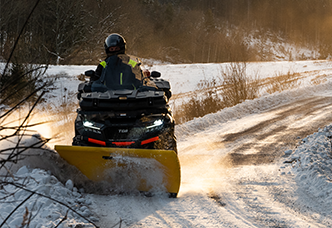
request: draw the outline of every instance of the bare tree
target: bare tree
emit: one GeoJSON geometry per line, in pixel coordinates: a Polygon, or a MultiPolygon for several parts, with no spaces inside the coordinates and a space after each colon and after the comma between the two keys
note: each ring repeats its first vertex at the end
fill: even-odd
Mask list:
{"type": "Polygon", "coordinates": [[[87,41],[87,36],[86,32],[88,28],[86,27],[85,22],[86,14],[84,8],[83,0],[70,1],[62,0],[54,0],[50,1],[47,1],[43,4],[45,8],[42,10],[44,11],[41,17],[43,18],[43,29],[47,35],[46,39],[49,40],[45,42],[44,46],[48,53],[55,56],[57,64],[73,51],[83,42],[87,41]]]}
{"type": "MultiPolygon", "coordinates": [[[[30,193],[24,200],[13,202],[18,204],[16,206],[6,217],[1,216],[0,228],[7,224],[7,222],[15,212],[35,195],[42,197],[46,197],[55,202],[67,208],[85,219],[96,227],[93,222],[83,216],[65,203],[52,198],[45,195],[29,189],[26,186],[29,180],[23,182],[15,178],[12,173],[10,167],[24,158],[23,154],[28,150],[38,151],[39,150],[46,150],[42,147],[51,139],[44,139],[38,136],[35,141],[29,145],[22,143],[23,137],[31,136],[31,132],[30,128],[36,125],[42,124],[43,123],[30,124],[30,119],[33,111],[44,95],[47,91],[47,87],[49,86],[49,82],[44,80],[38,80],[38,85],[31,91],[20,98],[12,101],[11,107],[5,106],[3,104],[4,100],[8,100],[11,95],[10,91],[15,85],[15,80],[9,80],[8,82],[2,85],[0,91],[1,95],[6,94],[6,96],[1,96],[0,117],[0,144],[6,141],[8,146],[0,149],[0,191],[6,195],[0,199],[1,201],[15,194],[17,190],[9,191],[4,187],[11,185],[18,189],[21,189],[30,193]],[[29,108],[28,106],[26,115],[21,119],[17,119],[18,124],[16,124],[7,120],[18,108],[26,106],[27,101],[33,96],[37,96],[37,98],[29,108]]],[[[16,45],[21,36],[23,30],[35,9],[37,7],[34,7],[31,11],[22,28],[20,33],[16,39],[14,47],[13,46],[7,65],[0,76],[1,80],[7,72],[6,71],[9,62],[15,50],[16,45]]],[[[21,227],[29,227],[29,223],[33,219],[26,206],[21,227]]],[[[17,78],[22,78],[28,73],[36,72],[36,69],[31,69],[30,72],[25,72],[26,68],[22,68],[17,73],[17,78]]],[[[59,225],[67,218],[67,214],[60,222],[59,225]]],[[[38,78],[43,76],[42,72],[36,76],[38,78]]],[[[32,81],[32,83],[36,83],[35,78],[32,81]]],[[[37,0],[35,6],[40,2],[37,0]]],[[[30,81],[27,82],[29,85],[30,81]]]]}

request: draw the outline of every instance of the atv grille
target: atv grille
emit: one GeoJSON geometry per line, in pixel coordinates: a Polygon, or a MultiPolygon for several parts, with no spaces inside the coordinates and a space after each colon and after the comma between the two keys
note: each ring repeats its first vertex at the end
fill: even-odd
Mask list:
{"type": "Polygon", "coordinates": [[[130,132],[132,129],[133,128],[123,127],[107,127],[104,131],[105,137],[109,139],[115,139],[113,140],[124,139],[131,139],[128,137],[130,132]]]}

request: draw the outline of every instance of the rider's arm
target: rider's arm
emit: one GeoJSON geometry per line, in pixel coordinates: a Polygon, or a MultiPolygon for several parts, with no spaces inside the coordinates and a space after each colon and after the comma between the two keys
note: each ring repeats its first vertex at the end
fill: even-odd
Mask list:
{"type": "Polygon", "coordinates": [[[99,80],[98,79],[100,78],[102,71],[103,67],[104,68],[102,64],[100,63],[97,67],[95,71],[95,75],[91,77],[90,78],[91,83],[93,81],[99,80]]]}

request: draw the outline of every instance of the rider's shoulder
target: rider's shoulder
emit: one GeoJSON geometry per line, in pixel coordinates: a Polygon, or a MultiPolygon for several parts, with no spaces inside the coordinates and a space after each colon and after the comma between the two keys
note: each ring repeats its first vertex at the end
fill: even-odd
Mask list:
{"type": "Polygon", "coordinates": [[[134,61],[138,63],[141,63],[141,61],[138,57],[131,55],[123,54],[119,54],[118,57],[122,60],[128,62],[131,60],[132,61],[134,61]]]}
{"type": "Polygon", "coordinates": [[[141,65],[142,62],[141,61],[138,57],[131,55],[123,54],[119,54],[118,56],[121,60],[127,64],[131,65],[133,67],[141,65]]]}

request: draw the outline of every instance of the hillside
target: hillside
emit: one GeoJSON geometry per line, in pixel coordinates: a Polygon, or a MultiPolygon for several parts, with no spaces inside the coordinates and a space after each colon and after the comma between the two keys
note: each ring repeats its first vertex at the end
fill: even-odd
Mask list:
{"type": "Polygon", "coordinates": [[[7,60],[17,37],[21,34],[21,38],[17,45],[12,61],[33,63],[68,64],[97,64],[103,57],[103,41],[109,34],[114,32],[122,34],[127,40],[128,53],[144,58],[151,58],[165,62],[176,63],[197,63],[247,61],[296,60],[313,59],[324,59],[329,58],[331,51],[331,31],[330,14],[332,7],[331,2],[322,0],[290,1],[285,0],[277,1],[255,0],[242,1],[227,0],[221,1],[207,0],[174,0],[170,1],[156,0],[75,0],[37,1],[38,5],[34,8],[36,3],[31,1],[19,0],[15,1],[3,1],[0,5],[0,59],[7,60]],[[32,9],[35,9],[25,28],[20,31],[32,9]]]}

